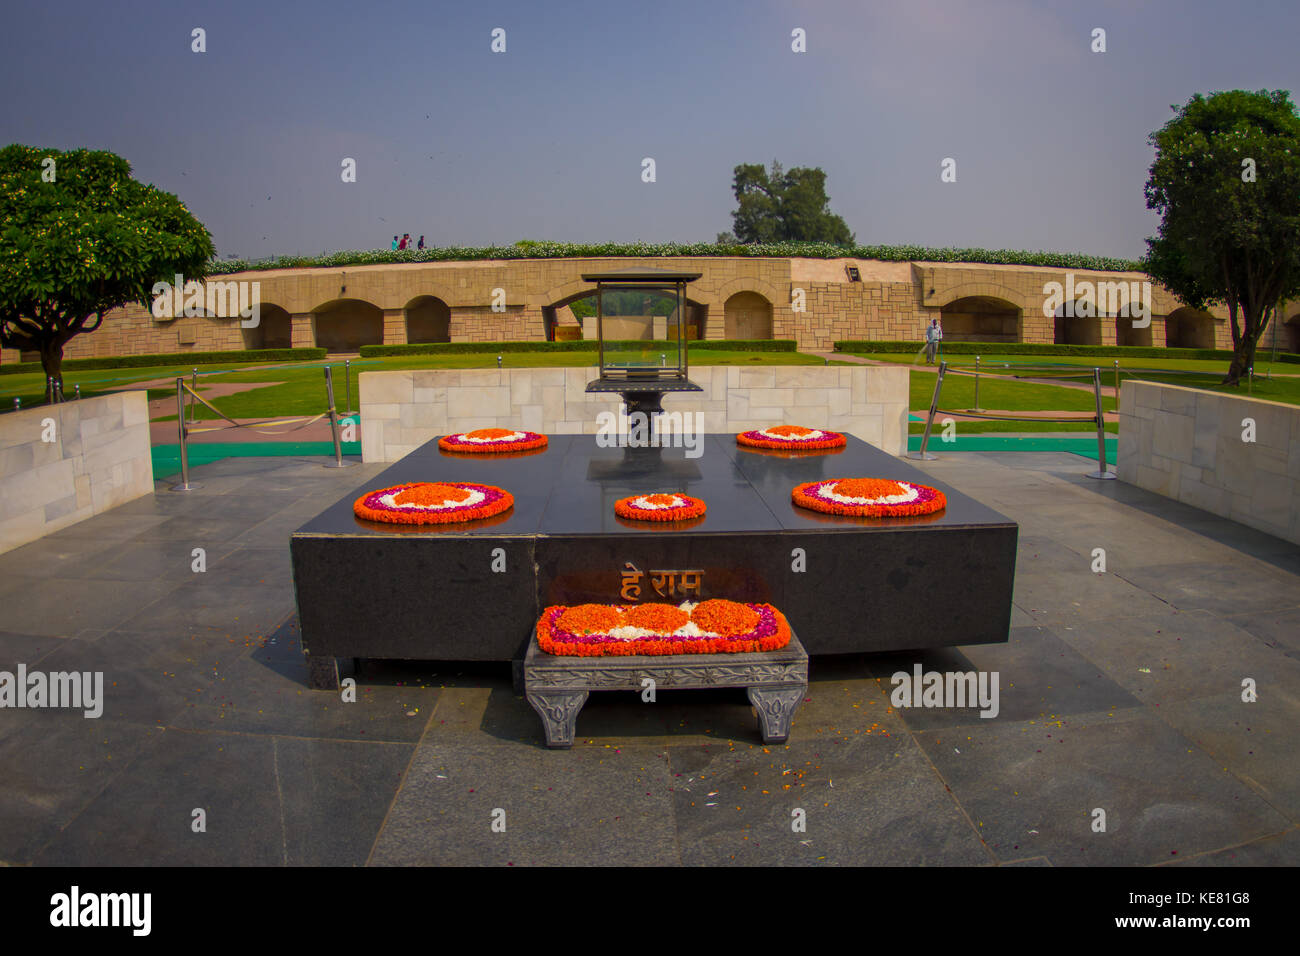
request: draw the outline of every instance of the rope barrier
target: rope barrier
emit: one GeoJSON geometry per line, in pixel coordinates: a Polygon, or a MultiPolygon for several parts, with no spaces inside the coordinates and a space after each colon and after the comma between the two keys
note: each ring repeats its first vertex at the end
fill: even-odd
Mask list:
{"type": "Polygon", "coordinates": [[[269,435],[288,434],[306,427],[328,416],[328,411],[309,418],[273,419],[256,422],[239,422],[222,412],[201,396],[196,393],[187,385],[182,385],[186,392],[190,393],[193,398],[221,418],[231,423],[230,427],[197,429],[191,428],[187,429],[188,434],[196,434],[228,430],[232,427],[237,428],[261,428],[267,425],[278,425],[302,422],[296,427],[279,431],[263,431],[259,433],[269,435]]]}
{"type": "Polygon", "coordinates": [[[966,411],[952,410],[939,408],[935,411],[942,414],[957,415],[972,418],[999,421],[1032,422],[1062,423],[1091,422],[1095,423],[1095,416],[1091,415],[1077,417],[1063,418],[1030,417],[1022,416],[1002,416],[966,411]]]}
{"type": "MultiPolygon", "coordinates": [[[[1004,416],[940,409],[939,402],[945,375],[954,371],[960,374],[973,374],[976,379],[977,403],[979,373],[982,369],[977,365],[974,373],[950,369],[947,363],[940,361],[934,390],[919,450],[907,453],[907,457],[918,460],[935,460],[936,456],[928,453],[928,445],[936,413],[941,413],[985,420],[1031,422],[1068,423],[1092,421],[1096,426],[1097,434],[1099,467],[1097,472],[1086,473],[1085,477],[1097,479],[1114,479],[1118,476],[1107,469],[1103,410],[1101,394],[1101,368],[1093,368],[1093,381],[1096,409],[1094,416],[1065,418],[1039,418],[1020,416],[1004,416]]],[[[1023,376],[1012,376],[1017,379],[1023,376]]]]}
{"type": "Polygon", "coordinates": [[[325,467],[345,467],[356,463],[343,460],[330,366],[326,365],[324,369],[328,404],[327,411],[309,418],[273,419],[254,422],[239,422],[223,412],[201,396],[180,377],[176,378],[181,479],[180,483],[172,487],[172,491],[189,491],[201,486],[189,481],[188,470],[187,437],[191,435],[230,430],[234,428],[262,429],[269,425],[282,425],[297,423],[294,427],[275,431],[263,430],[258,434],[273,435],[289,434],[305,428],[324,418],[329,417],[334,448],[334,460],[325,467]],[[197,421],[197,407],[193,402],[200,403],[221,419],[230,423],[226,426],[200,429],[187,427],[186,392],[192,399],[191,408],[197,421]]]}

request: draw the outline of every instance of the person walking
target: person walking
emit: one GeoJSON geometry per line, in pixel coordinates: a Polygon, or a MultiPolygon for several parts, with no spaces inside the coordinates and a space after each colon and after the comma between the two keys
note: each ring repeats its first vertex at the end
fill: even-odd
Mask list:
{"type": "Polygon", "coordinates": [[[398,246],[398,250],[404,250],[408,249],[409,243],[409,234],[403,234],[400,242],[398,246]]]}
{"type": "Polygon", "coordinates": [[[392,251],[396,251],[399,246],[399,241],[398,236],[394,235],[392,240],[391,249],[392,251]]]}
{"type": "Polygon", "coordinates": [[[926,349],[926,365],[934,364],[941,339],[942,339],[942,330],[938,319],[934,318],[931,323],[926,329],[925,337],[926,349]]]}
{"type": "Polygon", "coordinates": [[[418,241],[417,250],[423,250],[425,247],[425,242],[424,237],[425,236],[421,235],[418,241]]]}

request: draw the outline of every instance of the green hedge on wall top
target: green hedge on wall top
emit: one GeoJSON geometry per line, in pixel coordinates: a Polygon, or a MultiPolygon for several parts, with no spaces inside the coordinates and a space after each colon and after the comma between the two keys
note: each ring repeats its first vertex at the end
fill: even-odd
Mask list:
{"type": "Polygon", "coordinates": [[[211,262],[209,269],[212,275],[291,268],[324,268],[374,264],[518,259],[631,257],[640,258],[679,257],[852,258],[882,261],[953,262],[1024,265],[1099,271],[1140,271],[1139,261],[1078,253],[972,248],[940,248],[905,245],[838,245],[816,242],[786,242],[763,244],[667,243],[591,243],[523,242],[507,247],[442,247],[396,251],[390,249],[341,251],[314,256],[282,256],[256,262],[233,260],[211,262]]]}

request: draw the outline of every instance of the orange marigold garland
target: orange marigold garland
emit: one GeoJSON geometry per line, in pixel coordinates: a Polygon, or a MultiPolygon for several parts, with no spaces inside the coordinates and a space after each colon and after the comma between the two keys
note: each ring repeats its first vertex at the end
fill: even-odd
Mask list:
{"type": "Polygon", "coordinates": [[[726,653],[748,653],[774,650],[787,646],[792,634],[785,616],[772,605],[712,600],[698,604],[580,605],[575,607],[551,606],[542,613],[537,625],[538,646],[546,653],[567,656],[612,656],[726,653]]]}
{"type": "Polygon", "coordinates": [[[380,522],[410,525],[463,522],[500,514],[513,507],[514,497],[504,489],[468,482],[448,482],[442,483],[414,482],[368,492],[354,502],[354,513],[360,518],[380,522]]]}
{"type": "Polygon", "coordinates": [[[529,431],[500,428],[485,428],[462,433],[451,434],[439,439],[438,444],[443,451],[480,454],[495,454],[523,451],[545,447],[548,441],[547,436],[529,431]]]}
{"type": "Polygon", "coordinates": [[[847,440],[843,434],[831,431],[814,429],[792,425],[778,425],[762,429],[753,430],[737,434],[736,439],[740,445],[759,448],[786,450],[807,450],[841,448],[845,446],[847,440]]]}
{"type": "Polygon", "coordinates": [[[614,510],[617,515],[623,518],[651,521],[678,521],[702,516],[706,510],[706,504],[700,499],[682,494],[645,494],[622,498],[615,502],[614,510]]]}
{"type": "Polygon", "coordinates": [[[852,478],[821,480],[797,485],[792,492],[793,503],[802,507],[829,514],[875,517],[907,516],[931,514],[946,508],[946,497],[935,488],[910,482],[882,479],[852,478]]]}

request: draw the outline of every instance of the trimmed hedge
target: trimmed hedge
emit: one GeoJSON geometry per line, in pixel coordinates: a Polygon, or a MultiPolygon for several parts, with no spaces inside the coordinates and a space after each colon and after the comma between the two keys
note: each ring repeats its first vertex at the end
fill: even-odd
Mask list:
{"type": "Polygon", "coordinates": [[[654,258],[665,257],[856,258],[882,261],[965,262],[992,264],[1012,264],[1099,271],[1141,271],[1141,264],[1133,260],[1076,253],[968,248],[938,248],[918,246],[860,245],[837,245],[820,242],[783,242],[767,244],[665,243],[572,243],[524,241],[507,247],[444,247],[396,251],[388,249],[342,251],[314,256],[283,256],[257,262],[244,260],[214,261],[208,264],[210,275],[292,268],[323,268],[373,264],[476,260],[623,257],[654,258]]]}
{"type": "MultiPolygon", "coordinates": [[[[1231,350],[1176,348],[1137,346],[1097,346],[1024,343],[969,342],[943,342],[940,351],[952,354],[970,355],[983,354],[1092,356],[1210,360],[1231,359],[1233,355],[1231,350]]],[[[925,342],[845,340],[834,342],[834,351],[841,352],[882,353],[905,353],[921,351],[925,346],[925,342]]],[[[1300,364],[1300,355],[1278,352],[1277,361],[1300,364]]],[[[1257,348],[1257,355],[1267,353],[1269,349],[1257,348]]]]}
{"type": "MultiPolygon", "coordinates": [[[[323,348],[291,348],[181,353],[166,353],[65,360],[61,367],[67,371],[161,366],[198,365],[251,362],[302,361],[320,360],[326,358],[327,350],[323,348]]],[[[0,367],[0,374],[13,374],[43,371],[41,362],[22,362],[0,367]]]]}
{"type": "MultiPolygon", "coordinates": [[[[598,344],[595,340],[553,341],[461,342],[396,345],[367,345],[360,348],[360,356],[368,358],[377,357],[418,355],[541,352],[598,352],[598,344]]],[[[714,350],[768,352],[796,352],[797,346],[795,340],[693,340],[688,343],[691,350],[714,350]]],[[[667,348],[671,342],[658,340],[607,341],[606,348],[612,350],[630,350],[651,347],[667,348]]]]}

